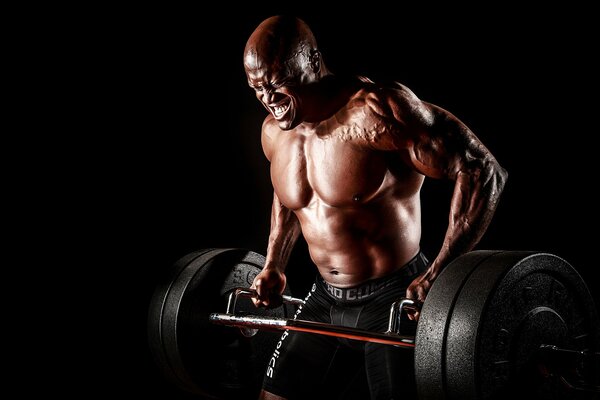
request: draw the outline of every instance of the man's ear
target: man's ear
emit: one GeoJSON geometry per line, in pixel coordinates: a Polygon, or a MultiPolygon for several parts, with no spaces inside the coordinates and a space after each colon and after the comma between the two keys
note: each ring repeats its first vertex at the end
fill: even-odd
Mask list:
{"type": "Polygon", "coordinates": [[[311,68],[316,75],[320,72],[321,64],[321,56],[320,52],[316,49],[312,49],[311,52],[309,61],[311,68]]]}

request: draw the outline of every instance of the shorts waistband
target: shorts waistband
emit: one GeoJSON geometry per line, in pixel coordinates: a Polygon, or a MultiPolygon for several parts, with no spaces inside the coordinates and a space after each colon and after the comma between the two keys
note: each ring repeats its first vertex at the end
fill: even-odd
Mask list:
{"type": "Polygon", "coordinates": [[[324,281],[319,275],[318,279],[325,289],[328,295],[338,301],[347,302],[352,302],[365,300],[380,290],[397,283],[400,279],[410,277],[418,274],[428,265],[428,261],[425,255],[421,251],[417,255],[401,268],[387,276],[367,281],[357,286],[348,288],[337,288],[324,281]]]}

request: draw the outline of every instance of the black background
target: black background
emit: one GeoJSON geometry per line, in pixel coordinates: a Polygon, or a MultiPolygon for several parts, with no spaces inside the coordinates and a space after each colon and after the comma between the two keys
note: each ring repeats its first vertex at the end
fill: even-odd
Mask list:
{"type": "MultiPolygon", "coordinates": [[[[100,390],[149,398],[186,398],[160,376],[151,359],[146,340],[146,312],[160,272],[191,251],[211,247],[244,247],[264,254],[268,237],[271,195],[268,166],[260,148],[260,125],[266,113],[246,84],[241,57],[245,41],[259,22],[280,11],[235,13],[169,8],[110,11],[84,40],[76,43],[86,56],[75,65],[82,65],[90,99],[85,125],[85,142],[76,140],[82,164],[91,165],[83,181],[95,205],[82,212],[82,220],[75,224],[95,232],[94,238],[79,235],[80,248],[103,264],[96,272],[102,287],[93,296],[101,311],[93,317],[91,330],[104,338],[83,356],[96,367],[85,379],[84,395],[100,390]]],[[[409,86],[420,98],[451,111],[474,131],[511,175],[495,217],[478,249],[520,249],[550,252],[565,258],[581,273],[597,300],[600,287],[592,275],[596,266],[595,225],[598,219],[597,200],[592,193],[597,178],[596,150],[590,141],[597,132],[597,65],[592,59],[592,26],[587,23],[585,10],[565,9],[427,9],[353,10],[349,14],[297,12],[313,29],[327,66],[334,72],[363,74],[374,79],[395,79],[409,86]]],[[[423,189],[423,249],[433,257],[446,229],[451,184],[427,179],[423,189]]],[[[293,266],[289,272],[299,292],[313,266],[293,266]]],[[[296,265],[308,260],[303,241],[294,254],[296,265]]]]}

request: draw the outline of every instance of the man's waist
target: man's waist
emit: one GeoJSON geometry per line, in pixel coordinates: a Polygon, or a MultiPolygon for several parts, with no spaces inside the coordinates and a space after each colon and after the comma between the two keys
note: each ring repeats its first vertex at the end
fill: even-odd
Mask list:
{"type": "Polygon", "coordinates": [[[380,291],[388,287],[396,284],[403,279],[412,277],[417,275],[424,270],[428,263],[427,259],[421,251],[415,257],[402,267],[383,277],[372,279],[355,286],[340,288],[330,284],[321,277],[318,279],[331,297],[339,301],[348,302],[352,302],[364,300],[370,297],[380,291]]]}

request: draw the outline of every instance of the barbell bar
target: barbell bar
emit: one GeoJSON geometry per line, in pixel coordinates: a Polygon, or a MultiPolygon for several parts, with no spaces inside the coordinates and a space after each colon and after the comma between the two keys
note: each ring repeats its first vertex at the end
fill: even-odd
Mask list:
{"type": "MultiPolygon", "coordinates": [[[[212,323],[241,328],[243,335],[250,336],[256,333],[256,329],[277,330],[288,330],[297,331],[375,343],[394,345],[399,347],[414,348],[414,336],[400,334],[400,316],[403,309],[411,309],[415,311],[420,309],[413,300],[404,298],[391,304],[390,309],[389,326],[386,332],[380,333],[356,328],[341,326],[318,322],[295,319],[286,319],[271,317],[261,317],[253,315],[235,315],[235,305],[239,296],[257,298],[258,294],[254,289],[246,288],[235,288],[228,298],[226,313],[212,313],[209,318],[212,323]]],[[[281,300],[282,302],[299,305],[304,305],[304,300],[284,295],[281,300]]]]}

